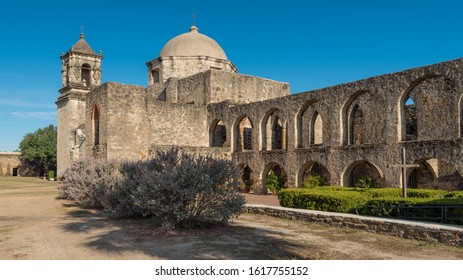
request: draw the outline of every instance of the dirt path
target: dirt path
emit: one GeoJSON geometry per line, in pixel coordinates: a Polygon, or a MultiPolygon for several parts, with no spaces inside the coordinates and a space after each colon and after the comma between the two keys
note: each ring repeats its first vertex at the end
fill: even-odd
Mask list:
{"type": "Polygon", "coordinates": [[[56,200],[56,184],[37,179],[25,178],[11,178],[7,179],[0,177],[0,259],[463,259],[463,249],[437,244],[432,244],[359,231],[316,225],[281,219],[252,215],[243,215],[234,221],[231,226],[204,230],[156,233],[149,227],[149,220],[110,220],[101,211],[81,209],[69,202],[56,200]]]}

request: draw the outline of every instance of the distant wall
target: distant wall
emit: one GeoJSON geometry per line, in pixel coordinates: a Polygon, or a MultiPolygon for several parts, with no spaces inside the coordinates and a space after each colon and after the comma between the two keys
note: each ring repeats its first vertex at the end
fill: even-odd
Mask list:
{"type": "Polygon", "coordinates": [[[0,176],[10,176],[14,175],[19,174],[20,170],[20,166],[21,164],[20,159],[21,153],[11,152],[0,152],[0,176]],[[14,169],[17,169],[17,173],[14,174],[14,169]]]}

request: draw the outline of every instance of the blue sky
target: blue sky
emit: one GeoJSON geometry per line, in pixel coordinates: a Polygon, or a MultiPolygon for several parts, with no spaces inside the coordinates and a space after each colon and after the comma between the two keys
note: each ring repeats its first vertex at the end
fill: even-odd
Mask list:
{"type": "Polygon", "coordinates": [[[61,83],[60,74],[61,69],[60,54],[67,51],[79,38],[80,29],[83,25],[86,39],[95,51],[102,50],[105,57],[103,61],[103,81],[112,81],[130,84],[147,85],[147,73],[145,62],[157,57],[163,45],[174,36],[186,32],[192,24],[192,14],[196,14],[196,23],[200,32],[213,38],[220,44],[240,73],[259,76],[291,83],[291,93],[300,92],[463,57],[463,18],[461,14],[463,4],[458,1],[395,1],[301,1],[251,1],[209,1],[205,0],[175,1],[136,0],[126,1],[77,1],[45,1],[10,1],[1,4],[0,17],[0,151],[10,151],[18,148],[19,143],[25,134],[50,124],[56,124],[56,108],[55,103],[61,83]]]}

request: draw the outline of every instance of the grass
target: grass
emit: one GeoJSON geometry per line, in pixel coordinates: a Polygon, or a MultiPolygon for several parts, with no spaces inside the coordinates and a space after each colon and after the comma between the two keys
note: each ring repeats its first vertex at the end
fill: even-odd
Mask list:
{"type": "Polygon", "coordinates": [[[20,177],[4,176],[0,176],[0,190],[13,189],[18,188],[37,187],[43,186],[45,187],[56,186],[59,184],[55,181],[51,181],[40,179],[36,177],[20,177]]]}
{"type": "Polygon", "coordinates": [[[0,196],[41,196],[53,194],[57,194],[57,190],[56,188],[58,184],[57,182],[45,180],[34,177],[20,177],[4,176],[0,176],[0,196]]]}

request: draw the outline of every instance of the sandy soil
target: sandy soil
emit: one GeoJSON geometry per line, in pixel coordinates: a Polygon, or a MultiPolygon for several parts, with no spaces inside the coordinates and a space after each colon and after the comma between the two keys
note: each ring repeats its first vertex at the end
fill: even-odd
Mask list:
{"type": "Polygon", "coordinates": [[[0,177],[0,259],[463,259],[463,249],[434,243],[427,243],[353,230],[309,224],[290,220],[253,215],[242,215],[229,226],[203,230],[160,232],[152,229],[148,219],[130,220],[113,220],[108,218],[100,211],[93,209],[82,209],[70,202],[56,199],[56,183],[30,178],[13,178],[5,179],[0,177]]]}

